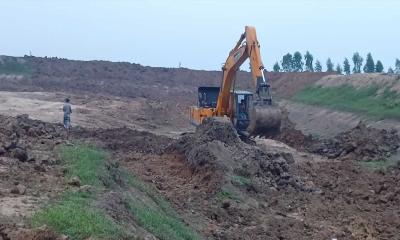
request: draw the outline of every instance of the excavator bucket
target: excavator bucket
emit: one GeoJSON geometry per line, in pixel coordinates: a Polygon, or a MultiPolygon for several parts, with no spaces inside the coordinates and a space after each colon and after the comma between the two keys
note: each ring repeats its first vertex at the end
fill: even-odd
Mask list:
{"type": "Polygon", "coordinates": [[[277,106],[271,105],[264,105],[260,106],[254,105],[249,112],[250,118],[250,122],[247,131],[251,136],[272,137],[279,134],[281,124],[282,114],[281,110],[277,106]]]}

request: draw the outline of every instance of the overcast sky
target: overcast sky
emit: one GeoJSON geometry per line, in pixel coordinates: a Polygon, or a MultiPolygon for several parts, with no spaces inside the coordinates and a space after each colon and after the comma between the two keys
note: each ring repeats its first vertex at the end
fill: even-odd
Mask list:
{"type": "Polygon", "coordinates": [[[334,63],[343,62],[344,57],[350,57],[354,51],[359,51],[364,58],[367,53],[371,52],[375,60],[381,59],[387,71],[388,65],[393,66],[396,57],[400,59],[400,0],[281,0],[277,1],[259,0],[196,0],[91,0],[0,0],[0,55],[22,56],[31,52],[33,56],[54,56],[72,59],[126,61],[152,66],[169,67],[178,67],[180,61],[183,67],[198,69],[219,70],[229,51],[233,47],[246,25],[256,26],[264,63],[268,69],[287,52],[299,51],[303,53],[308,50],[325,65],[326,59],[330,56],[334,63]]]}

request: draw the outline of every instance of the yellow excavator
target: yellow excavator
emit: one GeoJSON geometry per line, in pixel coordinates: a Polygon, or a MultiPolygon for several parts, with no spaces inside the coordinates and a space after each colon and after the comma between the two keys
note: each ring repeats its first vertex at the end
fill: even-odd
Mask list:
{"type": "Polygon", "coordinates": [[[190,107],[190,120],[195,125],[200,125],[206,118],[221,117],[227,117],[232,123],[237,130],[239,134],[246,136],[272,136],[279,132],[281,121],[281,110],[273,104],[269,84],[266,80],[264,73],[264,67],[261,59],[260,50],[260,45],[257,39],[255,27],[246,26],[244,32],[235,46],[230,52],[228,57],[222,68],[223,73],[221,87],[198,87],[198,105],[190,107]],[[240,67],[248,58],[250,62],[252,78],[254,88],[252,92],[235,89],[235,84],[236,74],[240,67]]]}

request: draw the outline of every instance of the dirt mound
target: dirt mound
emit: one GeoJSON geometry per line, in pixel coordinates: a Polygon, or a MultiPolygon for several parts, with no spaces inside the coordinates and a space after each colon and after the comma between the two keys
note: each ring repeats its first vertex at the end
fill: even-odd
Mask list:
{"type": "Polygon", "coordinates": [[[294,124],[289,119],[286,112],[283,119],[280,134],[273,138],[299,150],[306,151],[328,157],[329,158],[342,158],[340,159],[352,158],[358,160],[374,160],[387,157],[396,152],[400,145],[400,137],[395,129],[389,131],[382,129],[378,129],[371,127],[367,127],[364,123],[360,122],[357,126],[345,132],[339,134],[331,138],[323,139],[318,139],[314,138],[310,135],[304,135],[301,131],[296,129],[294,124]]]}
{"type": "Polygon", "coordinates": [[[311,135],[306,135],[301,131],[296,129],[295,127],[296,127],[294,123],[289,119],[289,113],[284,109],[283,108],[282,113],[281,127],[279,132],[280,133],[273,137],[273,139],[282,142],[286,143],[286,144],[299,150],[304,150],[305,146],[308,146],[313,140],[311,135]]]}
{"type": "Polygon", "coordinates": [[[16,229],[14,226],[8,227],[4,225],[0,225],[0,239],[5,240],[67,240],[68,238],[67,236],[63,235],[56,234],[55,232],[46,226],[43,226],[39,228],[35,229],[16,229]]]}
{"type": "Polygon", "coordinates": [[[384,90],[386,88],[390,90],[395,92],[400,93],[400,75],[392,75],[375,73],[367,74],[363,74],[341,75],[333,75],[324,77],[315,83],[315,85],[325,87],[335,87],[347,85],[352,86],[356,88],[365,87],[373,87],[378,86],[384,90]]]}
{"type": "Polygon", "coordinates": [[[272,87],[273,93],[274,91],[276,97],[281,98],[290,98],[299,91],[303,89],[308,86],[313,84],[322,78],[328,75],[331,75],[331,73],[324,72],[318,73],[316,72],[312,73],[308,72],[292,73],[279,73],[269,72],[266,77],[271,81],[272,87]]]}
{"type": "Polygon", "coordinates": [[[93,131],[87,131],[80,129],[73,131],[73,135],[77,138],[86,138],[90,139],[94,142],[96,142],[101,146],[107,149],[114,151],[119,150],[128,151],[132,151],[144,153],[155,153],[160,154],[167,146],[170,143],[171,139],[165,136],[152,134],[150,132],[133,130],[128,128],[118,128],[116,129],[97,129],[93,131]]]}
{"type": "Polygon", "coordinates": [[[218,178],[222,186],[231,181],[232,177],[237,176],[251,179],[254,184],[261,188],[270,187],[279,188],[289,186],[298,186],[296,181],[289,172],[289,165],[282,155],[269,153],[254,145],[244,143],[240,139],[231,123],[225,119],[210,119],[198,127],[195,133],[185,135],[168,147],[168,151],[176,151],[185,155],[187,161],[194,172],[208,173],[211,178],[218,178]]]}
{"type": "Polygon", "coordinates": [[[63,132],[62,126],[43,122],[36,120],[29,119],[29,115],[21,115],[14,118],[12,117],[0,116],[0,156],[15,158],[23,162],[29,161],[30,162],[34,162],[40,160],[50,160],[48,159],[37,159],[38,157],[32,149],[34,145],[40,144],[50,148],[51,149],[57,144],[61,143],[61,139],[63,132]]]}
{"type": "MultiPolygon", "coordinates": [[[[24,227],[25,219],[30,217],[39,207],[50,199],[54,198],[62,191],[63,185],[62,181],[57,177],[63,174],[58,164],[59,162],[54,150],[55,146],[63,142],[62,133],[62,126],[46,123],[40,121],[29,119],[27,115],[23,115],[16,117],[10,117],[0,116],[0,200],[1,204],[0,219],[0,223],[19,223],[18,228],[24,227]]],[[[17,235],[21,238],[10,238],[13,239],[54,239],[52,238],[42,238],[38,235],[32,233],[31,235],[17,235]]]]}
{"type": "Polygon", "coordinates": [[[396,130],[386,131],[388,130],[381,130],[369,127],[360,122],[355,128],[337,135],[333,138],[315,142],[308,147],[309,151],[323,155],[329,158],[336,158],[340,157],[345,158],[353,158],[359,160],[371,160],[388,157],[400,147],[400,138],[396,130]]]}

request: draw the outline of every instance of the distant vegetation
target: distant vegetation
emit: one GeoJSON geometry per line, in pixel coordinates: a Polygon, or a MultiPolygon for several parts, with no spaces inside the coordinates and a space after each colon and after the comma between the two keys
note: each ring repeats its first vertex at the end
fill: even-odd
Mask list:
{"type": "Polygon", "coordinates": [[[343,85],[336,87],[329,87],[311,86],[297,93],[293,98],[294,100],[308,104],[326,106],[334,109],[355,112],[364,114],[374,118],[391,118],[400,119],[400,95],[397,93],[387,89],[383,91],[377,86],[373,86],[360,88],[356,88],[348,85],[343,85]]]}
{"type": "MultiPolygon", "coordinates": [[[[353,64],[353,68],[351,68],[350,61],[346,57],[342,64],[337,62],[335,70],[334,68],[334,64],[330,58],[327,59],[326,64],[326,72],[329,72],[348,75],[352,73],[360,73],[363,71],[366,73],[382,73],[385,69],[383,64],[379,59],[375,62],[373,58],[371,53],[368,53],[366,59],[365,63],[363,66],[364,60],[357,51],[356,51],[351,58],[353,64]]],[[[273,67],[273,72],[322,72],[323,70],[320,60],[316,60],[314,65],[314,58],[312,54],[308,51],[303,56],[300,52],[296,51],[293,55],[289,53],[285,54],[280,62],[276,62],[273,67]]],[[[390,67],[388,68],[387,73],[392,74],[400,74],[400,60],[396,59],[394,69],[390,67]]]]}
{"type": "Polygon", "coordinates": [[[31,69],[21,58],[4,56],[0,56],[0,74],[13,74],[28,75],[31,73],[31,69]]]}

